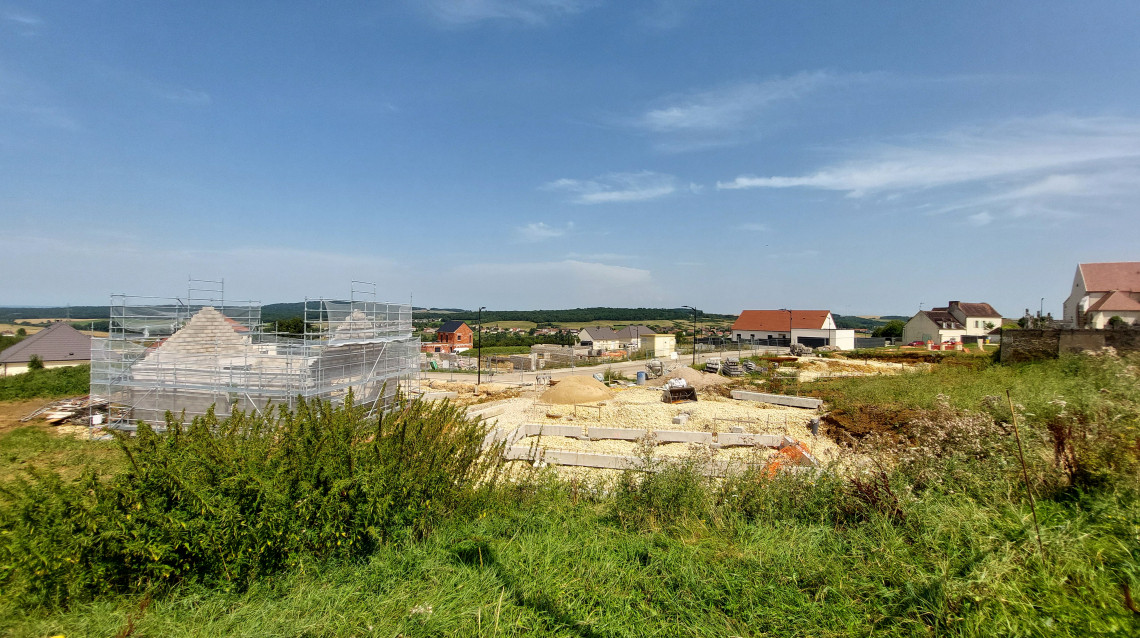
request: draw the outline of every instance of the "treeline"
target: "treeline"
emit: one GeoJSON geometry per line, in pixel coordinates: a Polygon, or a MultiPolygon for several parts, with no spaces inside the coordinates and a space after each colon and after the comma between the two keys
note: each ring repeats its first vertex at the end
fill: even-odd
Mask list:
{"type": "Polygon", "coordinates": [[[873,330],[885,325],[890,319],[908,319],[905,317],[885,316],[877,319],[855,316],[847,316],[836,314],[832,314],[836,324],[839,329],[864,329],[873,330]]]}
{"type": "Polygon", "coordinates": [[[69,318],[73,320],[82,319],[106,319],[109,315],[108,305],[101,306],[39,307],[0,307],[0,323],[12,323],[34,319],[51,318],[69,318]]]}
{"type": "MultiPolygon", "coordinates": [[[[575,309],[518,311],[487,310],[482,312],[483,323],[501,321],[528,321],[538,324],[603,321],[612,322],[641,322],[657,320],[691,320],[694,312],[684,308],[637,308],[592,307],[575,309]]],[[[435,311],[416,311],[416,316],[421,318],[438,317],[448,320],[462,320],[472,325],[478,318],[478,313],[474,311],[461,311],[444,315],[435,311]]],[[[735,319],[735,315],[714,314],[698,311],[698,316],[702,321],[708,319],[719,319],[730,320],[735,319]]]]}

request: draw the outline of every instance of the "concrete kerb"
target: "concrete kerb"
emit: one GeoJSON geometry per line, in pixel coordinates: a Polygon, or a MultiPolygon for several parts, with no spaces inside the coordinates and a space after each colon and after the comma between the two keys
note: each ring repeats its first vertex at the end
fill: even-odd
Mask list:
{"type": "Polygon", "coordinates": [[[791,407],[810,409],[817,409],[823,404],[820,399],[813,398],[771,394],[754,392],[739,390],[734,390],[730,392],[733,399],[760,402],[791,407]]]}

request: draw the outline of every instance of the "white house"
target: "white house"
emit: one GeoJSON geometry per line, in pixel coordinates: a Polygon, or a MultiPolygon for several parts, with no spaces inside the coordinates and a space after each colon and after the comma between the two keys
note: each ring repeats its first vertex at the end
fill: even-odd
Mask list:
{"type": "Polygon", "coordinates": [[[795,342],[810,347],[834,345],[842,349],[854,349],[854,330],[838,328],[830,311],[824,310],[744,310],[732,326],[732,337],[733,341],[785,346],[795,342]]]}
{"type": "Polygon", "coordinates": [[[1140,318],[1140,262],[1078,263],[1070,297],[1064,302],[1063,319],[1067,325],[1074,328],[1105,328],[1112,317],[1118,316],[1126,323],[1136,325],[1140,318]]]}
{"type": "Polygon", "coordinates": [[[963,341],[965,337],[986,337],[990,331],[1002,324],[1002,316],[989,303],[966,303],[958,301],[950,301],[948,306],[919,312],[907,322],[903,332],[904,342],[923,341],[943,342],[952,341],[963,341]]]}
{"type": "Polygon", "coordinates": [[[642,337],[655,334],[653,330],[643,325],[631,325],[616,331],[609,327],[603,326],[594,326],[582,328],[578,334],[579,343],[594,350],[612,350],[638,348],[642,337]]]}

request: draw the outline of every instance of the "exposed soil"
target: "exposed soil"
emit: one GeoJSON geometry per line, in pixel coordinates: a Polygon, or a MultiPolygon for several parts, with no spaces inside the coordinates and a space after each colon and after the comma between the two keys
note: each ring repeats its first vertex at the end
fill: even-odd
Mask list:
{"type": "MultiPolygon", "coordinates": [[[[0,434],[12,429],[28,425],[19,421],[23,417],[41,407],[55,400],[56,399],[30,399],[32,400],[8,401],[0,401],[0,434]]],[[[38,418],[35,422],[42,423],[38,418]]]]}
{"type": "Polygon", "coordinates": [[[901,408],[864,404],[854,408],[842,408],[836,409],[822,416],[821,421],[828,429],[829,434],[835,441],[851,444],[871,434],[880,433],[900,434],[904,433],[909,422],[918,417],[922,411],[910,408],[901,408]]]}

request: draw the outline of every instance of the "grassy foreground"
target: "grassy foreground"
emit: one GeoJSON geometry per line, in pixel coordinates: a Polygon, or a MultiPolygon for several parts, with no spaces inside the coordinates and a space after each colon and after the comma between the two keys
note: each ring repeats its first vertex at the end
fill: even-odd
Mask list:
{"type": "Polygon", "coordinates": [[[542,472],[502,480],[493,466],[476,467],[469,451],[482,434],[451,408],[413,408],[382,424],[355,421],[352,414],[321,408],[274,423],[226,423],[192,429],[185,437],[121,442],[133,458],[116,477],[58,482],[43,476],[5,485],[0,500],[0,633],[13,636],[204,635],[355,636],[794,636],[1041,636],[1138,635],[1140,616],[1126,606],[1125,591],[1140,594],[1140,501],[1137,490],[1140,389],[1135,358],[1077,357],[1016,367],[939,368],[929,375],[846,380],[826,388],[849,407],[886,399],[912,408],[911,420],[861,450],[877,462],[814,476],[750,475],[710,482],[685,463],[647,476],[628,475],[606,485],[560,482],[542,472]],[[1008,388],[1017,396],[1045,555],[1040,554],[1007,416],[990,398],[1008,388]],[[409,448],[408,428],[416,428],[425,443],[409,448]],[[268,537],[284,539],[278,550],[262,550],[268,537]]]}

